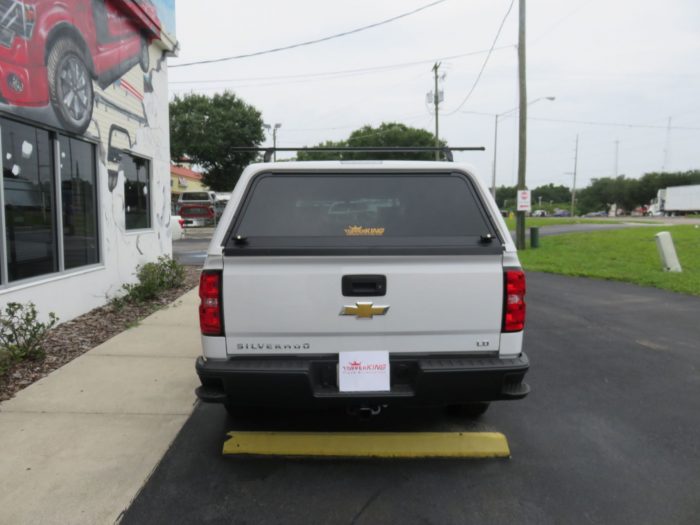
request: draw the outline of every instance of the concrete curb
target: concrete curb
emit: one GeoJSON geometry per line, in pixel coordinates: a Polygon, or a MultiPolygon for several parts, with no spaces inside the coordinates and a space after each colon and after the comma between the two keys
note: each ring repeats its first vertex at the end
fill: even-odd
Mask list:
{"type": "Polygon", "coordinates": [[[197,306],[197,291],[193,290],[182,296],[168,307],[153,314],[135,327],[116,336],[40,380],[0,405],[0,523],[68,523],[75,524],[114,523],[128,506],[156,466],[191,413],[195,400],[193,391],[198,382],[194,369],[194,359],[200,352],[197,306]]]}

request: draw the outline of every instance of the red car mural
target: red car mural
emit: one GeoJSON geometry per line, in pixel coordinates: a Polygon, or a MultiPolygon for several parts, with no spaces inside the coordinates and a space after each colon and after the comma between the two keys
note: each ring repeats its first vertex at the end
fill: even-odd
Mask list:
{"type": "Polygon", "coordinates": [[[51,104],[60,123],[68,131],[83,133],[91,122],[94,101],[93,80],[102,88],[107,87],[138,63],[145,73],[149,67],[149,43],[160,35],[160,26],[155,6],[148,0],[0,0],[0,95],[5,103],[17,106],[39,107],[51,104]]]}

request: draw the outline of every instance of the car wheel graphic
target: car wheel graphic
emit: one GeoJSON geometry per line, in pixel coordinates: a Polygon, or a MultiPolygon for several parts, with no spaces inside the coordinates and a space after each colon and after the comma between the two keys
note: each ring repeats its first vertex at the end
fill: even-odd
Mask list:
{"type": "Polygon", "coordinates": [[[62,38],[55,43],[49,52],[47,63],[48,80],[51,103],[58,119],[64,128],[69,131],[81,134],[86,130],[91,121],[94,99],[92,79],[81,50],[73,40],[68,38],[62,38]]]}

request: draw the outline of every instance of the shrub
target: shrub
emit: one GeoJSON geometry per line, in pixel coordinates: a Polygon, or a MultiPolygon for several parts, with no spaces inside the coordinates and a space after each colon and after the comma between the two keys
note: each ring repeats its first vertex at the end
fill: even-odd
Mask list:
{"type": "Polygon", "coordinates": [[[0,348],[0,379],[5,375],[12,363],[12,358],[9,352],[4,349],[5,348],[0,348]]]}
{"type": "Polygon", "coordinates": [[[185,277],[185,268],[169,256],[160,256],[156,262],[148,263],[138,266],[136,274],[138,282],[123,285],[123,289],[126,293],[125,300],[132,302],[143,302],[154,299],[158,296],[159,292],[180,286],[184,283],[185,277]]]}
{"type": "Polygon", "coordinates": [[[49,330],[58,322],[58,318],[53,312],[49,313],[49,321],[45,323],[37,320],[37,313],[35,305],[31,302],[24,305],[16,302],[11,302],[6,305],[4,312],[0,312],[0,347],[9,357],[10,361],[15,361],[23,359],[39,359],[44,357],[45,353],[42,345],[45,337],[49,330]]]}

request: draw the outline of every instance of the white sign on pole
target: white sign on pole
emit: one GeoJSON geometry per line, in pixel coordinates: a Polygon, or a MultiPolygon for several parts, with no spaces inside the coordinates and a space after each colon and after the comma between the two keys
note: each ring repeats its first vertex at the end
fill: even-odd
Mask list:
{"type": "Polygon", "coordinates": [[[531,212],[531,195],[530,190],[518,190],[517,195],[517,211],[531,212]]]}

